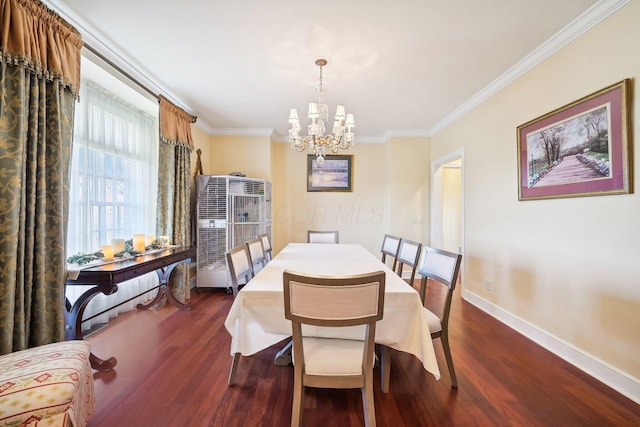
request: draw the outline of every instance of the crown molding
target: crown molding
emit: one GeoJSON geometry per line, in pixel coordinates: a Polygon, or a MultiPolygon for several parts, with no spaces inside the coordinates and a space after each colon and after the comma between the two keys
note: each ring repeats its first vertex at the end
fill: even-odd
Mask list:
{"type": "Polygon", "coordinates": [[[484,102],[571,42],[625,5],[632,0],[601,0],[575,19],[545,42],[483,89],[431,128],[429,134],[433,136],[484,102]]]}
{"type": "MultiPolygon", "coordinates": [[[[83,42],[93,50],[97,52],[119,69],[133,78],[140,85],[142,89],[153,94],[157,97],[161,95],[193,116],[198,114],[183,101],[169,88],[159,84],[157,79],[152,72],[132,60],[125,54],[116,48],[109,38],[97,30],[80,17],[72,10],[67,7],[63,8],[57,0],[42,0],[42,2],[59,15],[78,30],[82,36],[83,42]]],[[[199,118],[196,123],[199,128],[208,133],[212,131],[213,127],[208,123],[199,118]]]]}
{"type": "MultiPolygon", "coordinates": [[[[630,2],[632,0],[601,0],[586,11],[480,91],[428,130],[389,130],[381,137],[360,137],[357,142],[370,143],[382,143],[393,137],[430,137],[441,131],[484,102],[587,31],[630,2]]],[[[170,89],[160,84],[153,74],[139,64],[128,58],[125,54],[114,47],[111,41],[81,18],[72,10],[63,9],[57,0],[41,0],[48,6],[77,29],[81,34],[86,44],[94,49],[142,84],[144,89],[157,95],[161,94],[190,114],[198,115],[170,89]]],[[[233,129],[229,128],[217,129],[199,117],[195,125],[210,135],[230,135],[271,136],[274,141],[287,142],[281,138],[273,138],[273,129],[233,129]]]]}
{"type": "Polygon", "coordinates": [[[209,135],[224,136],[264,136],[271,137],[274,132],[274,128],[218,128],[212,129],[209,133],[209,135]]]}
{"type": "Polygon", "coordinates": [[[206,122],[200,118],[199,117],[194,125],[203,131],[205,134],[210,135],[214,132],[214,128],[206,122]]]}
{"type": "Polygon", "coordinates": [[[405,130],[395,129],[391,129],[386,131],[383,137],[384,140],[387,140],[391,138],[402,137],[408,137],[427,138],[432,136],[431,131],[423,129],[411,129],[405,130]]]}
{"type": "MultiPolygon", "coordinates": [[[[387,142],[387,137],[375,137],[357,136],[355,140],[354,145],[361,144],[381,144],[387,142]]],[[[273,142],[281,143],[285,143],[289,144],[290,142],[288,138],[279,136],[275,136],[271,138],[273,142]]]]}

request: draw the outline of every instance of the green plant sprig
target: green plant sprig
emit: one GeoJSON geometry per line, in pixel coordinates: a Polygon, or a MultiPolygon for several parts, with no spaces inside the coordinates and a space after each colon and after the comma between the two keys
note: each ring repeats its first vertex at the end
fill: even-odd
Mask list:
{"type": "MultiPolygon", "coordinates": [[[[98,251],[93,253],[83,254],[77,254],[67,258],[67,263],[72,264],[84,265],[97,260],[104,258],[103,252],[98,251]]],[[[124,250],[114,254],[114,258],[119,258],[132,257],[141,255],[141,252],[135,251],[133,248],[133,239],[125,240],[125,245],[124,250]]],[[[155,239],[151,244],[145,247],[145,250],[156,249],[160,249],[166,247],[165,241],[155,239]]]]}
{"type": "Polygon", "coordinates": [[[71,256],[67,258],[67,263],[74,263],[80,265],[84,265],[96,260],[99,260],[105,256],[100,252],[93,252],[95,253],[83,254],[78,254],[71,256]]]}

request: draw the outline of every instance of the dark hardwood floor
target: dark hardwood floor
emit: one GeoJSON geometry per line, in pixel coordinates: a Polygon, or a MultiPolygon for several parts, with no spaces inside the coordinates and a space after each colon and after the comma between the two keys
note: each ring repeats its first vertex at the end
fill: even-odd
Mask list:
{"type": "MultiPolygon", "coordinates": [[[[223,324],[232,301],[231,295],[218,291],[192,292],[192,311],[181,311],[169,305],[162,309],[127,313],[116,318],[105,328],[89,336],[94,353],[101,357],[114,356],[119,360],[115,370],[107,373],[95,372],[96,409],[89,427],[200,426],[286,426],[290,424],[293,374],[292,368],[275,366],[272,360],[281,346],[277,345],[253,356],[241,358],[235,387],[227,387],[227,380],[231,359],[229,352],[230,337],[223,324]]],[[[389,394],[381,394],[378,369],[375,378],[375,406],[378,426],[640,426],[640,406],[592,378],[461,299],[458,293],[453,302],[450,335],[459,388],[452,390],[439,341],[434,342],[442,376],[439,381],[425,371],[414,356],[390,349],[392,368],[389,394]]],[[[305,426],[340,427],[364,425],[360,392],[356,390],[324,390],[306,389],[304,415],[305,426]]]]}

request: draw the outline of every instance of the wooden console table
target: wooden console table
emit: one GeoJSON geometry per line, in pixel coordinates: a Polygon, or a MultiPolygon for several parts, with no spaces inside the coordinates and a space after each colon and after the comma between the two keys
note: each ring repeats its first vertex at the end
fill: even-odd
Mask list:
{"type": "MultiPolygon", "coordinates": [[[[123,261],[117,261],[83,269],[79,273],[75,279],[67,279],[66,286],[94,285],[93,287],[84,292],[72,305],[66,300],[65,320],[66,340],[83,339],[82,329],[81,325],[84,312],[87,305],[93,297],[100,293],[110,295],[117,292],[119,283],[129,280],[156,270],[159,278],[159,284],[157,294],[152,301],[144,305],[138,304],[137,309],[146,309],[158,303],[164,295],[172,305],[184,310],[191,310],[191,303],[182,303],[173,295],[169,281],[170,277],[176,266],[182,263],[188,263],[196,256],[195,247],[172,247],[162,251],[143,255],[123,261]]],[[[101,371],[109,371],[116,365],[117,361],[114,356],[104,360],[91,353],[90,358],[92,368],[101,371]]]]}

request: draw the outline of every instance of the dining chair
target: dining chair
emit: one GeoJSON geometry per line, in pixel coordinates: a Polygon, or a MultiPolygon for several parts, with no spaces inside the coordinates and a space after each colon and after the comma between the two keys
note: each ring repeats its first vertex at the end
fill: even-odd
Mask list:
{"type": "Polygon", "coordinates": [[[258,236],[262,241],[263,248],[265,255],[266,262],[269,262],[273,258],[271,240],[268,233],[263,233],[258,236]]]}
{"type": "Polygon", "coordinates": [[[250,259],[254,277],[265,265],[267,261],[261,237],[257,237],[246,242],[245,243],[249,252],[250,259]]]}
{"type": "Polygon", "coordinates": [[[233,296],[236,297],[239,290],[239,286],[248,283],[253,276],[253,269],[248,246],[246,244],[242,244],[226,252],[226,258],[231,279],[233,296]]]}
{"type": "Polygon", "coordinates": [[[402,239],[398,237],[389,234],[385,234],[382,244],[381,251],[382,256],[381,261],[385,264],[387,256],[393,257],[393,263],[392,270],[396,270],[397,263],[397,259],[400,243],[402,239]]]}
{"type": "MultiPolygon", "coordinates": [[[[457,382],[449,344],[448,330],[450,311],[453,293],[455,288],[462,259],[462,255],[430,247],[424,246],[418,272],[422,276],[419,293],[424,304],[427,294],[427,285],[438,284],[446,290],[446,296],[437,298],[433,298],[433,303],[430,299],[430,307],[437,307],[437,314],[424,307],[427,318],[432,340],[440,337],[453,388],[457,388],[457,382]]],[[[436,291],[428,293],[435,296],[436,291]]]]}
{"type": "Polygon", "coordinates": [[[405,265],[411,269],[411,273],[409,281],[409,285],[413,287],[415,277],[416,269],[418,265],[422,244],[417,242],[406,239],[401,239],[396,259],[397,261],[397,274],[402,277],[403,270],[405,265]]]}
{"type": "Polygon", "coordinates": [[[385,274],[382,270],[360,275],[335,277],[323,276],[310,276],[285,270],[283,276],[285,318],[292,321],[294,368],[294,387],[291,426],[300,426],[302,421],[304,393],[305,387],[346,389],[351,388],[361,388],[365,426],[375,426],[375,410],[373,396],[373,371],[376,322],[383,317],[385,281],[385,274]],[[365,325],[361,339],[342,339],[313,337],[302,333],[302,324],[327,327],[342,328],[348,326],[365,325]]]}
{"type": "Polygon", "coordinates": [[[338,230],[325,231],[307,230],[307,243],[339,243],[339,234],[338,230]]]}
{"type": "MultiPolygon", "coordinates": [[[[239,286],[246,284],[253,278],[254,274],[253,266],[248,243],[246,243],[233,248],[225,253],[232,285],[232,289],[234,300],[239,292],[239,286]]],[[[228,379],[228,384],[233,385],[235,381],[235,377],[240,359],[240,353],[233,354],[232,363],[228,379]]]]}

